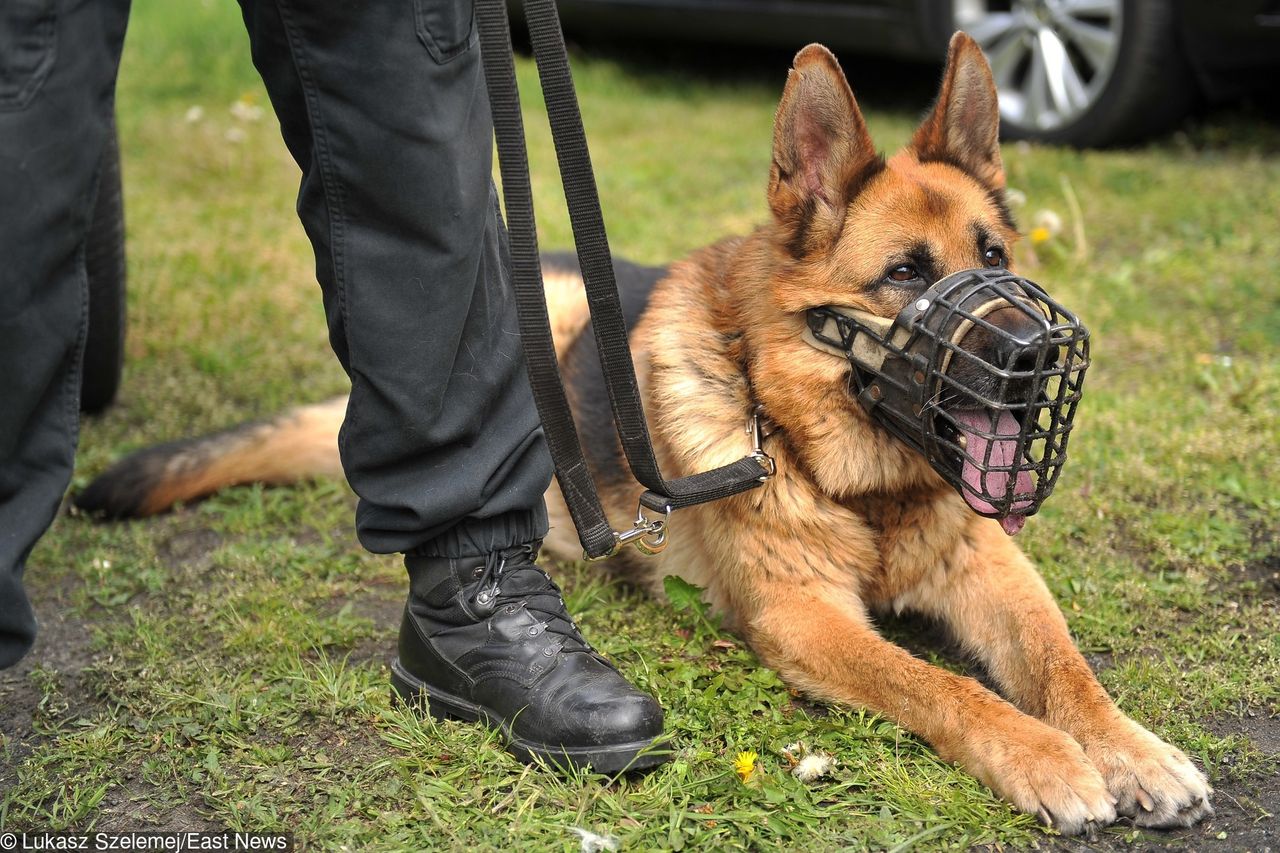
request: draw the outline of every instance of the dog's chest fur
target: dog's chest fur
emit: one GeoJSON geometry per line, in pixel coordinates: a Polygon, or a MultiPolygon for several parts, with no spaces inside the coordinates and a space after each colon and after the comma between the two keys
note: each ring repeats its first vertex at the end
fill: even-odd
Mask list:
{"type": "MultiPolygon", "coordinates": [[[[766,485],[738,497],[678,512],[673,519],[671,548],[657,559],[628,554],[614,560],[628,574],[655,589],[671,573],[706,588],[709,600],[732,616],[748,605],[754,583],[760,578],[836,578],[872,608],[890,607],[895,600],[954,563],[972,516],[950,489],[850,406],[847,399],[829,399],[830,373],[848,368],[802,343],[794,319],[770,311],[760,288],[775,261],[762,234],[720,242],[671,267],[661,281],[636,282],[648,292],[631,340],[655,449],[668,479],[727,464],[751,452],[746,416],[758,402],[778,428],[765,447],[778,460],[778,475],[766,485]],[[823,487],[824,480],[854,485],[840,494],[823,487]]],[[[622,526],[633,516],[640,487],[632,482],[609,419],[588,330],[567,357],[565,368],[583,436],[611,521],[622,526]]]]}

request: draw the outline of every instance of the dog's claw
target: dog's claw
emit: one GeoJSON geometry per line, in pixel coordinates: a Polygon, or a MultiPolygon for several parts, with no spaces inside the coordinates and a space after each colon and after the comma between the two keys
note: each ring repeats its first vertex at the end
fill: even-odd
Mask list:
{"type": "Polygon", "coordinates": [[[1143,789],[1137,788],[1135,791],[1135,798],[1142,809],[1148,812],[1154,811],[1155,807],[1155,803],[1151,796],[1143,789]]]}
{"type": "Polygon", "coordinates": [[[1197,812],[1203,812],[1204,817],[1215,813],[1207,798],[1202,797],[1192,801],[1179,809],[1179,815],[1183,816],[1197,812]]]}
{"type": "Polygon", "coordinates": [[[1042,807],[1037,810],[1037,817],[1042,824],[1047,827],[1054,827],[1054,822],[1052,816],[1047,810],[1042,807]]]}

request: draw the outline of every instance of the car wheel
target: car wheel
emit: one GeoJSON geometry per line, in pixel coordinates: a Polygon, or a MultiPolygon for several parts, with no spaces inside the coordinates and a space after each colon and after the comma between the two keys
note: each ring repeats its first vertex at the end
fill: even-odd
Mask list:
{"type": "Polygon", "coordinates": [[[119,388],[123,366],[126,330],[126,287],[123,201],[118,138],[113,119],[104,149],[100,168],[98,192],[85,250],[85,261],[89,294],[89,322],[83,362],[80,407],[86,413],[99,413],[114,401],[119,388]]]}
{"type": "Polygon", "coordinates": [[[999,94],[1003,136],[1008,138],[1027,139],[1089,147],[1131,142],[1168,129],[1184,116],[1198,94],[1191,69],[1176,36],[1173,5],[1165,0],[952,0],[954,26],[969,33],[981,45],[991,65],[999,94]]]}

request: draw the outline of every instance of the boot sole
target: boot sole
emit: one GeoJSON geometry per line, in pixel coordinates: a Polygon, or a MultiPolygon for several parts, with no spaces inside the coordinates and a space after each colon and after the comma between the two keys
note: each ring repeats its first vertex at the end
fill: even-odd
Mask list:
{"type": "Polygon", "coordinates": [[[435,719],[453,719],[482,723],[501,732],[509,752],[527,764],[541,760],[559,767],[580,770],[588,769],[607,775],[653,767],[672,759],[673,751],[660,737],[620,744],[573,747],[540,743],[515,736],[508,721],[501,715],[483,706],[471,703],[426,683],[407,671],[396,657],[391,664],[392,698],[412,707],[425,710],[435,719]]]}

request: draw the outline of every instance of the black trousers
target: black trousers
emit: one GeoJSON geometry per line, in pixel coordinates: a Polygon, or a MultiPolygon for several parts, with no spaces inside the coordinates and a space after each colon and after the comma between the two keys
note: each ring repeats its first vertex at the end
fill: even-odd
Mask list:
{"type": "Polygon", "coordinates": [[[87,328],[87,283],[84,260],[85,240],[95,199],[97,171],[106,141],[130,0],[4,0],[0,8],[0,668],[18,661],[35,638],[35,620],[22,584],[23,569],[32,546],[54,518],[71,473],[77,433],[81,360],[87,328]]]}
{"type": "Polygon", "coordinates": [[[276,111],[286,144],[303,172],[297,209],[314,248],[333,349],[352,380],[352,396],[339,442],[345,471],[360,499],[356,523],[363,545],[375,552],[409,551],[444,556],[479,553],[542,537],[548,524],[542,498],[553,471],[526,375],[505,243],[492,182],[492,127],[470,0],[328,0],[240,0],[254,57],[276,111]]]}
{"type": "MultiPolygon", "coordinates": [[[[505,240],[491,180],[491,123],[469,0],[328,0],[240,0],[254,58],[278,116],[285,141],[302,171],[297,210],[314,248],[332,347],[352,380],[352,398],[339,440],[344,469],[360,499],[356,519],[360,539],[371,551],[449,555],[479,553],[542,537],[548,526],[542,496],[553,472],[527,380],[511,288],[505,240]]],[[[75,396],[85,323],[84,232],[92,199],[95,156],[83,155],[88,166],[72,175],[54,154],[40,171],[23,158],[62,136],[79,153],[87,135],[100,155],[119,45],[116,38],[113,59],[89,69],[77,65],[85,50],[58,50],[55,62],[72,65],[58,91],[79,92],[46,108],[52,73],[22,110],[0,114],[0,258],[32,253],[62,260],[0,266],[0,393],[5,399],[0,430],[0,664],[12,663],[30,646],[34,625],[20,584],[24,558],[53,515],[70,474],[75,437],[75,396]],[[44,228],[30,228],[15,240],[9,226],[37,203],[55,208],[44,228]],[[11,204],[8,186],[25,181],[23,203],[11,204]],[[67,133],[68,114],[95,130],[67,133]],[[51,112],[44,122],[30,120],[32,110],[51,112]]],[[[58,39],[103,40],[103,0],[81,0],[57,19],[58,39]]],[[[121,36],[127,0],[116,2],[121,36]]],[[[52,4],[56,0],[16,0],[20,4],[52,4]]]]}

